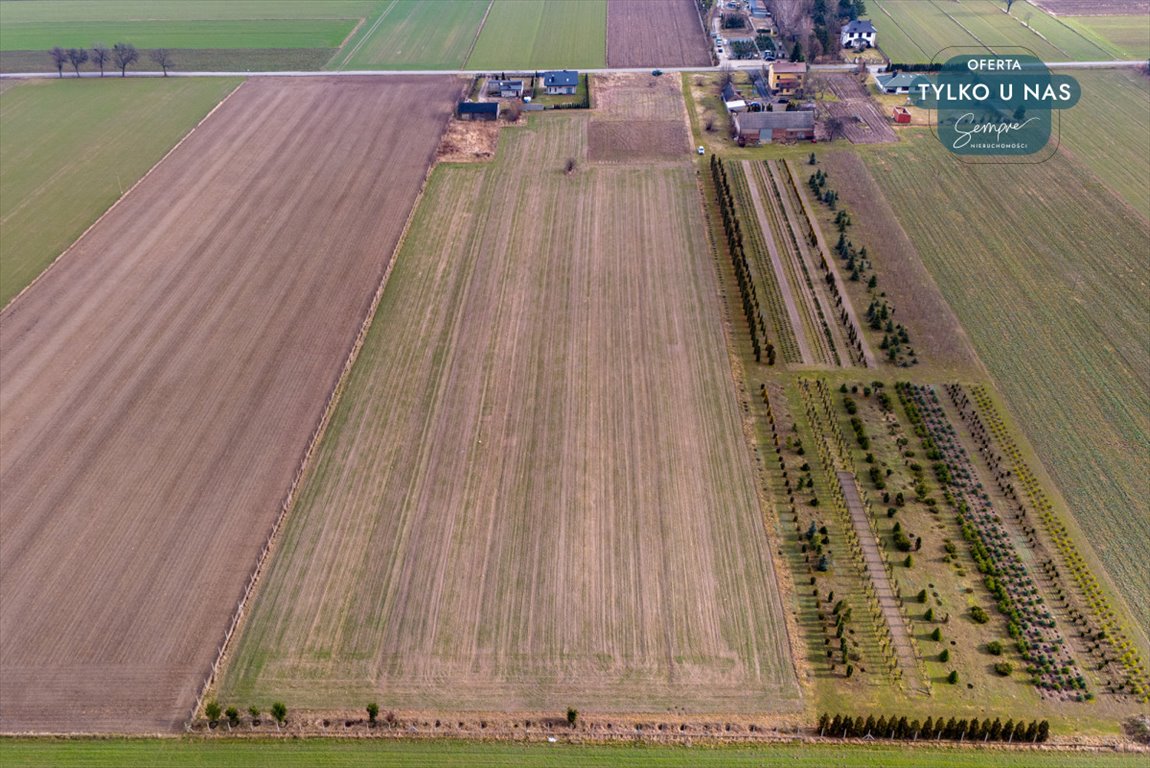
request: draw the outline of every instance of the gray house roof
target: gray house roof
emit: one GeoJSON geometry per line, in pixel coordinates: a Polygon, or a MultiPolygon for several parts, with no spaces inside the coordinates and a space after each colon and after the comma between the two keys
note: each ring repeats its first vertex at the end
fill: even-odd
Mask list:
{"type": "Polygon", "coordinates": [[[876,75],[875,79],[880,88],[884,90],[890,89],[909,88],[913,85],[918,76],[910,73],[895,73],[893,74],[884,74],[876,75]]]}
{"type": "Polygon", "coordinates": [[[741,98],[731,83],[727,83],[723,88],[721,94],[724,101],[729,102],[737,100],[741,98]]]}
{"type": "Polygon", "coordinates": [[[764,112],[750,113],[740,113],[735,116],[736,129],[741,133],[751,131],[760,131],[765,129],[780,130],[796,130],[813,129],[815,124],[815,112],[808,110],[764,112]]]}
{"type": "Polygon", "coordinates": [[[875,34],[877,31],[870,20],[862,19],[850,21],[844,28],[844,32],[849,35],[862,34],[875,34]]]}
{"type": "Polygon", "coordinates": [[[521,80],[488,80],[488,86],[489,90],[517,90],[522,91],[524,87],[524,82],[521,80]]]}
{"type": "Polygon", "coordinates": [[[578,86],[578,71],[563,70],[561,71],[547,71],[542,73],[545,88],[546,87],[578,86]]]}

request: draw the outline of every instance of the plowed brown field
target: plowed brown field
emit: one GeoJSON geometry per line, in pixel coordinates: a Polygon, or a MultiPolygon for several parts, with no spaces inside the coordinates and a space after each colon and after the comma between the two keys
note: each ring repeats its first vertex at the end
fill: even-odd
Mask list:
{"type": "Polygon", "coordinates": [[[613,67],[646,67],[711,66],[708,42],[693,0],[608,0],[608,66],[613,67]]]}
{"type": "Polygon", "coordinates": [[[400,235],[459,87],[453,78],[248,81],[0,318],[0,658],[0,730],[126,730],[169,729],[188,715],[400,235]]]}
{"type": "Polygon", "coordinates": [[[388,281],[377,316],[225,674],[219,698],[229,703],[282,699],[291,708],[359,710],[370,699],[399,708],[562,711],[567,706],[600,711],[763,712],[796,707],[798,692],[762,507],[726,352],[715,264],[707,243],[694,166],[688,159],[649,167],[582,163],[565,175],[565,159],[586,157],[586,116],[547,114],[503,133],[494,163],[438,168],[388,281]]]}

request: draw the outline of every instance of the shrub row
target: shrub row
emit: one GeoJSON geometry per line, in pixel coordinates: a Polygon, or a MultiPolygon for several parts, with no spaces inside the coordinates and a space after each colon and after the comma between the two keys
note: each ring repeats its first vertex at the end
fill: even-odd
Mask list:
{"type": "Polygon", "coordinates": [[[900,740],[920,740],[989,741],[1039,743],[1047,741],[1049,737],[1049,723],[1045,720],[1028,722],[1010,719],[1003,723],[1000,718],[991,719],[957,719],[953,717],[946,721],[929,717],[924,721],[917,719],[908,720],[906,716],[881,716],[876,720],[874,716],[858,717],[824,714],[819,717],[817,729],[819,736],[841,738],[882,738],[900,740]]]}

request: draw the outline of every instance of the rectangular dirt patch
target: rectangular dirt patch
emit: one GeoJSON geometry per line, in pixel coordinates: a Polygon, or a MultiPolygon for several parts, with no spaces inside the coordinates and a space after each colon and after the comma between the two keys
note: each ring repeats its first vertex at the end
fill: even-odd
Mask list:
{"type": "Polygon", "coordinates": [[[686,158],[691,149],[687,129],[683,121],[591,121],[588,126],[588,156],[592,161],[615,162],[625,162],[641,160],[678,159],[686,158]]]}

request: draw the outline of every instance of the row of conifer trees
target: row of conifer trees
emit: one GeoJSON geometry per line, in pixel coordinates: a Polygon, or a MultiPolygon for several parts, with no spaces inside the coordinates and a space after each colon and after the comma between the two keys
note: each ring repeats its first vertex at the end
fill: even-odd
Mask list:
{"type": "Polygon", "coordinates": [[[1008,719],[1004,724],[1000,718],[988,719],[926,718],[925,722],[918,719],[908,720],[907,716],[895,717],[880,716],[876,721],[874,715],[853,717],[823,713],[818,720],[817,731],[820,736],[843,738],[878,738],[902,740],[922,740],[987,741],[1034,743],[1046,742],[1049,737],[1049,724],[1047,720],[1029,721],[1008,719]]]}

